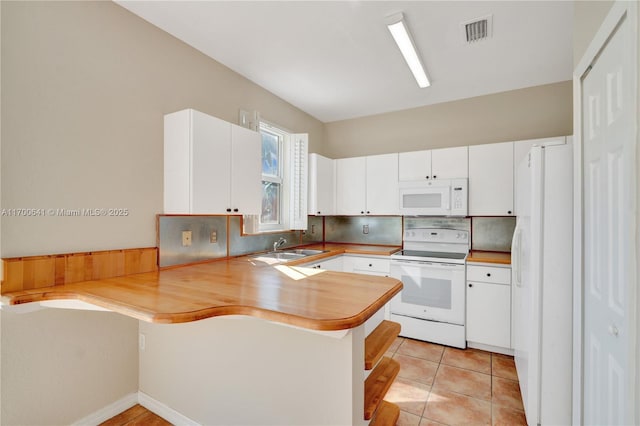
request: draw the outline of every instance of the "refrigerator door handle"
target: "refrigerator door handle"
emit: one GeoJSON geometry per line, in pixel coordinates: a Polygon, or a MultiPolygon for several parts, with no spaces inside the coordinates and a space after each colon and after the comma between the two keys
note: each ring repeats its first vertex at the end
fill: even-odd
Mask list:
{"type": "Polygon", "coordinates": [[[513,279],[515,286],[522,287],[521,276],[521,229],[516,224],[516,228],[512,240],[512,265],[513,279]]]}

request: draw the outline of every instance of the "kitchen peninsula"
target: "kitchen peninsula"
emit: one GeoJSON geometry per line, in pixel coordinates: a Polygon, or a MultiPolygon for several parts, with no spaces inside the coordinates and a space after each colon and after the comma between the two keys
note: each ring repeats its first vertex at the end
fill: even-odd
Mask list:
{"type": "Polygon", "coordinates": [[[402,287],[401,282],[392,278],[326,271],[281,264],[271,265],[250,256],[236,258],[114,278],[12,292],[2,295],[3,304],[8,305],[65,300],[75,300],[135,318],[140,319],[140,401],[174,423],[189,424],[336,424],[367,424],[364,420],[364,356],[365,338],[381,319],[381,309],[402,287]]]}

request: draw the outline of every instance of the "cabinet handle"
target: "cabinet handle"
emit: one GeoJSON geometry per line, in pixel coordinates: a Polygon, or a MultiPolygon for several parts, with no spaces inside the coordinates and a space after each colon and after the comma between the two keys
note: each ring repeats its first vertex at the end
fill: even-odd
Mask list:
{"type": "Polygon", "coordinates": [[[364,211],[361,211],[361,214],[364,214],[364,211]]]}
{"type": "Polygon", "coordinates": [[[438,177],[435,175],[433,175],[433,178],[435,179],[438,177]]]}
{"type": "Polygon", "coordinates": [[[488,278],[489,277],[491,276],[491,273],[488,273],[486,274],[488,278]]]}
{"type": "Polygon", "coordinates": [[[369,267],[372,267],[372,264],[369,264],[369,267]]]}
{"type": "Polygon", "coordinates": [[[468,287],[471,287],[469,288],[473,287],[473,284],[469,283],[471,284],[468,284],[468,287]]]}
{"type": "Polygon", "coordinates": [[[316,213],[319,215],[322,213],[319,211],[316,213]]]}
{"type": "Polygon", "coordinates": [[[430,177],[431,176],[426,176],[426,179],[429,179],[430,177]]]}
{"type": "Polygon", "coordinates": [[[370,214],[370,211],[365,212],[368,214],[370,214]]]}
{"type": "Polygon", "coordinates": [[[231,212],[231,208],[227,208],[226,210],[227,212],[231,212]]]}
{"type": "Polygon", "coordinates": [[[233,210],[234,212],[238,212],[239,211],[238,208],[234,208],[233,210]]]}
{"type": "Polygon", "coordinates": [[[510,211],[509,209],[508,214],[511,215],[512,213],[511,209],[510,211]]]}

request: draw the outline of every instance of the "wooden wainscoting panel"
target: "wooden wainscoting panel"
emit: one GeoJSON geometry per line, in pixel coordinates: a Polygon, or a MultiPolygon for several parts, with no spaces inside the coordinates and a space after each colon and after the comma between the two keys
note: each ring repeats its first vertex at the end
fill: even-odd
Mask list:
{"type": "Polygon", "coordinates": [[[104,279],[138,273],[157,271],[157,247],[141,248],[78,253],[24,257],[3,259],[4,267],[4,274],[0,289],[2,294],[11,292],[100,279],[104,279]]]}
{"type": "Polygon", "coordinates": [[[91,263],[87,261],[90,259],[90,254],[86,253],[76,253],[74,254],[70,254],[66,256],[62,256],[64,260],[63,269],[63,279],[61,283],[56,280],[56,285],[83,281],[91,279],[91,268],[90,270],[91,263]]]}
{"type": "Polygon", "coordinates": [[[92,279],[96,280],[101,279],[105,279],[113,277],[125,275],[124,261],[125,257],[123,251],[104,251],[106,252],[93,253],[91,257],[93,265],[92,268],[92,279]]]}

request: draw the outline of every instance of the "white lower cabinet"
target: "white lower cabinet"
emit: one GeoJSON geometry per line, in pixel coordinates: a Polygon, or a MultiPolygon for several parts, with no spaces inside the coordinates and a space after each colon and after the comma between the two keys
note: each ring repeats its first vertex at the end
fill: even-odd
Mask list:
{"type": "Polygon", "coordinates": [[[358,256],[344,255],[343,271],[346,272],[360,273],[364,274],[382,276],[389,276],[390,270],[390,259],[386,256],[358,256]]]}
{"type": "Polygon", "coordinates": [[[325,270],[341,272],[343,271],[343,255],[338,255],[340,256],[336,256],[320,260],[320,261],[302,265],[300,266],[307,267],[317,269],[321,269],[325,270]]]}
{"type": "Polygon", "coordinates": [[[466,292],[467,298],[466,333],[468,342],[502,348],[511,349],[511,283],[509,266],[490,266],[467,264],[467,285],[466,292]]]}

